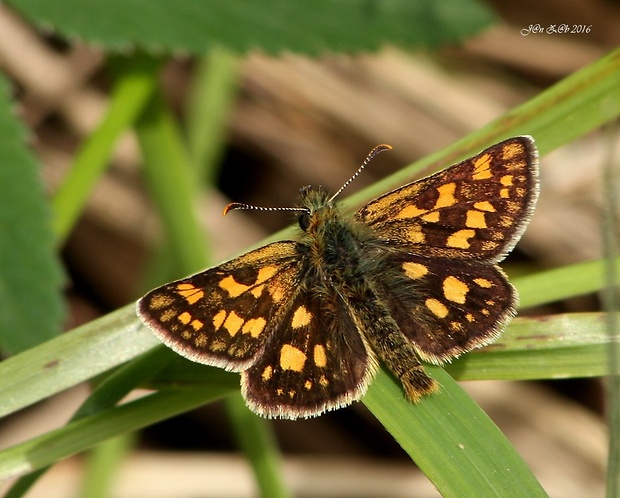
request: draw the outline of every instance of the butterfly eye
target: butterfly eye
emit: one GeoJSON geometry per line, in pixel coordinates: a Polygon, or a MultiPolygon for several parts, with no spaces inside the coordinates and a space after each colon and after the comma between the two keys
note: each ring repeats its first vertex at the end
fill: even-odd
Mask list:
{"type": "Polygon", "coordinates": [[[309,214],[305,212],[298,216],[298,223],[300,227],[303,231],[305,231],[309,228],[310,224],[310,216],[309,214]]]}

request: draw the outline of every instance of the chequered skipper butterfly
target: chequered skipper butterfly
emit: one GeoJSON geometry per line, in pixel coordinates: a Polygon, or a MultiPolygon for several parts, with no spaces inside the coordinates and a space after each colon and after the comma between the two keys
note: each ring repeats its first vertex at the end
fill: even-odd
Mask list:
{"type": "Polygon", "coordinates": [[[496,339],[514,314],[518,295],[497,264],[515,246],[530,219],[538,193],[537,153],[531,136],[510,138],[452,167],[396,189],[366,204],[353,215],[346,216],[333,200],[376,154],[391,147],[383,145],[376,147],[353,177],[331,198],[322,188],[302,188],[299,208],[259,208],[233,202],[224,212],[236,209],[291,210],[299,212],[300,240],[274,242],[213,268],[153,290],[137,302],[138,316],[167,346],[191,360],[241,373],[242,393],[249,407],[259,415],[292,419],[315,416],[347,405],[363,396],[376,371],[379,358],[400,381],[408,398],[414,402],[437,389],[436,382],[426,374],[420,360],[439,365],[496,339]]]}

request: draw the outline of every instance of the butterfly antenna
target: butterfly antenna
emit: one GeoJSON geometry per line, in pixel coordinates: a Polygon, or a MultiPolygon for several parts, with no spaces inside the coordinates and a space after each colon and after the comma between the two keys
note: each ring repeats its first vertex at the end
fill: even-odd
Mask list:
{"type": "MultiPolygon", "coordinates": [[[[223,211],[223,216],[234,210],[246,210],[269,211],[301,211],[308,212],[308,209],[304,207],[267,207],[250,205],[237,202],[233,202],[226,206],[223,211]]],[[[378,154],[387,150],[391,150],[392,146],[385,144],[380,144],[373,148],[369,153],[361,165],[355,173],[329,200],[329,202],[333,201],[361,172],[370,161],[378,154]]]]}
{"type": "Polygon", "coordinates": [[[266,207],[250,205],[238,202],[234,202],[229,204],[225,207],[223,211],[223,215],[225,215],[229,212],[233,210],[247,210],[270,211],[307,211],[307,209],[303,207],[266,207]]]}
{"type": "Polygon", "coordinates": [[[353,174],[351,178],[345,182],[342,186],[328,201],[331,202],[355,179],[373,158],[380,153],[392,149],[391,145],[384,144],[380,144],[375,147],[370,151],[365,159],[357,171],[353,174]]]}

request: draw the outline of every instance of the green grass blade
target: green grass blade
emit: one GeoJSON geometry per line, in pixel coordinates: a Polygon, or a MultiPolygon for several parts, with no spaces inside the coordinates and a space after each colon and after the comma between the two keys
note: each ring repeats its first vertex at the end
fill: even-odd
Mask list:
{"type": "MultiPolygon", "coordinates": [[[[0,416],[9,414],[95,376],[143,353],[160,344],[152,334],[138,323],[133,304],[0,363],[0,416]]],[[[465,356],[447,368],[460,378],[548,378],[554,376],[554,367],[544,367],[545,355],[538,350],[552,347],[575,348],[573,352],[581,354],[580,347],[592,348],[586,355],[592,355],[585,366],[579,366],[581,362],[570,360],[564,362],[573,369],[560,375],[565,376],[604,375],[606,362],[601,362],[596,349],[603,348],[607,339],[602,330],[603,318],[597,314],[571,314],[534,319],[516,318],[496,345],[465,356]],[[537,374],[510,373],[510,357],[513,353],[519,355],[518,364],[540,354],[541,358],[537,360],[539,370],[537,374]]],[[[178,359],[171,367],[166,367],[156,379],[168,378],[175,379],[177,383],[202,382],[206,379],[211,383],[213,371],[230,378],[235,375],[178,359]],[[187,378],[182,378],[187,367],[187,378]]]]}
{"type": "Polygon", "coordinates": [[[91,322],[0,363],[0,417],[18,410],[86,380],[90,379],[143,353],[160,344],[154,335],[141,326],[135,312],[134,303],[92,322],[91,322]]]}
{"type": "Polygon", "coordinates": [[[57,461],[90,448],[112,437],[147,426],[213,401],[231,392],[230,386],[211,385],[197,390],[168,391],[154,393],[129,403],[88,416],[28,441],[14,446],[1,452],[0,465],[0,480],[11,478],[28,473],[51,464],[57,461]]]}
{"type": "Polygon", "coordinates": [[[172,114],[163,101],[162,96],[156,93],[150,101],[145,111],[136,124],[136,130],[145,162],[144,172],[148,187],[161,216],[172,252],[172,257],[180,271],[186,274],[195,272],[207,266],[208,258],[205,250],[206,241],[198,222],[195,203],[197,190],[188,153],[181,139],[181,135],[172,114]]]}
{"type": "MultiPolygon", "coordinates": [[[[503,335],[492,345],[465,355],[444,367],[451,375],[459,380],[480,380],[487,379],[520,380],[589,377],[608,375],[607,348],[611,341],[605,329],[606,313],[571,313],[529,318],[517,318],[513,320],[503,335]]],[[[239,382],[235,375],[178,358],[172,361],[153,378],[151,388],[169,388],[175,385],[181,385],[193,388],[213,382],[224,382],[231,376],[230,382],[239,382]],[[213,376],[220,371],[218,378],[213,376]]]]}
{"type": "Polygon", "coordinates": [[[602,376],[609,375],[608,348],[611,340],[605,330],[606,318],[605,313],[576,313],[545,316],[534,318],[516,318],[499,340],[483,349],[464,356],[446,366],[446,370],[458,380],[505,379],[518,380],[572,378],[602,376]]]}
{"type": "Polygon", "coordinates": [[[213,185],[216,180],[220,162],[226,146],[226,137],[229,128],[228,124],[236,103],[240,65],[240,60],[225,49],[214,47],[207,56],[198,62],[187,105],[187,136],[188,148],[194,168],[198,171],[197,177],[200,185],[213,185]]]}
{"type": "Polygon", "coordinates": [[[133,434],[126,434],[106,440],[91,450],[86,463],[86,472],[82,479],[80,495],[81,498],[108,498],[111,494],[114,478],[125,462],[125,459],[128,455],[133,447],[135,438],[133,434]]]}
{"type": "MultiPolygon", "coordinates": [[[[607,333],[610,338],[620,335],[620,257],[616,258],[620,251],[620,233],[616,230],[620,223],[620,158],[615,157],[618,143],[618,124],[608,127],[607,134],[609,139],[607,144],[608,154],[604,167],[603,177],[604,183],[603,191],[605,203],[602,226],[604,253],[606,257],[605,286],[602,293],[603,306],[607,312],[607,333]]],[[[620,496],[620,346],[618,342],[612,342],[608,350],[608,361],[610,373],[606,387],[607,417],[609,436],[607,467],[607,496],[612,497],[620,496]]]]}
{"type": "Polygon", "coordinates": [[[282,477],[282,464],[271,422],[258,417],[248,409],[239,392],[226,399],[227,411],[234,426],[238,444],[248,459],[254,470],[261,497],[285,498],[292,496],[284,484],[282,477]]]}
{"type": "Polygon", "coordinates": [[[394,437],[433,483],[444,497],[465,497],[504,496],[529,498],[546,496],[546,494],[514,448],[481,408],[476,404],[444,370],[436,367],[427,367],[427,371],[442,385],[439,392],[414,405],[405,398],[400,384],[385,371],[381,371],[362,401],[394,437]]]}
{"type": "MultiPolygon", "coordinates": [[[[159,346],[142,355],[138,358],[116,369],[113,373],[106,375],[72,417],[70,421],[74,421],[112,407],[134,388],[152,378],[159,370],[164,368],[176,355],[166,348],[159,346]]],[[[49,467],[43,467],[19,479],[8,491],[5,498],[19,498],[25,495],[32,485],[47,471],[49,467]]]]}
{"type": "MultiPolygon", "coordinates": [[[[595,292],[603,288],[609,271],[607,266],[609,263],[604,260],[594,260],[565,266],[558,268],[534,273],[530,275],[510,279],[519,292],[520,297],[519,308],[524,308],[546,304],[579,295],[595,292]]],[[[620,278],[620,257],[615,259],[616,263],[615,268],[616,278],[620,278]]]]}
{"type": "Polygon", "coordinates": [[[56,193],[52,201],[54,214],[53,227],[60,244],[66,238],[82,211],[90,193],[105,170],[115,144],[122,133],[127,130],[141,112],[157,85],[156,73],[159,63],[149,57],[135,57],[130,63],[124,64],[111,94],[109,106],[101,123],[82,145],[77,154],[67,177],[56,193]]]}
{"type": "Polygon", "coordinates": [[[406,167],[348,198],[351,205],[358,205],[420,176],[421,171],[426,174],[455,163],[505,138],[523,134],[533,135],[539,151],[543,155],[599,127],[620,115],[620,49],[616,49],[606,56],[576,72],[544,91],[534,98],[510,111],[488,125],[470,134],[447,147],[406,167]]]}
{"type": "MultiPolygon", "coordinates": [[[[172,116],[160,96],[156,95],[149,104],[146,111],[139,120],[136,128],[145,158],[146,175],[169,236],[168,240],[173,250],[172,260],[176,262],[180,273],[191,273],[207,266],[208,258],[204,250],[205,241],[198,222],[195,207],[195,201],[197,197],[196,180],[196,168],[192,168],[187,151],[172,116]]],[[[235,423],[240,415],[240,408],[231,403],[237,416],[232,416],[233,428],[239,441],[243,441],[242,448],[252,450],[249,457],[264,496],[285,496],[284,487],[278,467],[274,464],[265,466],[264,462],[277,460],[277,450],[272,439],[262,432],[266,430],[267,424],[258,422],[250,423],[246,419],[257,416],[246,410],[243,427],[235,423]],[[262,460],[255,458],[256,448],[260,448],[262,460]]]]}

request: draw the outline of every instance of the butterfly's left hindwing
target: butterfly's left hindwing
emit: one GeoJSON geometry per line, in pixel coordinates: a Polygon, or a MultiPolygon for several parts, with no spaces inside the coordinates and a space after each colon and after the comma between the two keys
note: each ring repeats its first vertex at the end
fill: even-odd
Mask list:
{"type": "Polygon", "coordinates": [[[235,371],[245,370],[256,361],[256,356],[278,323],[289,309],[298,286],[301,262],[298,242],[284,241],[271,244],[245,254],[224,264],[153,290],[138,301],[138,313],[141,318],[165,344],[178,353],[194,361],[235,371]]]}
{"type": "Polygon", "coordinates": [[[345,406],[358,399],[365,393],[377,366],[375,355],[366,343],[350,312],[343,303],[334,298],[313,294],[306,289],[302,289],[280,321],[275,331],[267,340],[263,353],[254,365],[242,373],[242,394],[254,412],[267,417],[291,418],[316,416],[326,411],[345,406]]]}

